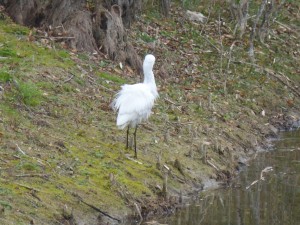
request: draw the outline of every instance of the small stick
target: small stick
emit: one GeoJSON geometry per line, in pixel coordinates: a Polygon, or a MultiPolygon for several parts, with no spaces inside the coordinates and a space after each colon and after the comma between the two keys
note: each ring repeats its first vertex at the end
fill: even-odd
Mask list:
{"type": "Polygon", "coordinates": [[[77,194],[77,196],[80,200],[81,202],[95,210],[105,216],[109,218],[119,222],[120,224],[121,220],[116,218],[115,218],[111,216],[107,213],[101,210],[97,207],[86,202],[79,196],[77,194]]]}
{"type": "Polygon", "coordinates": [[[206,20],[204,26],[203,24],[202,28],[200,32],[200,36],[202,34],[209,21],[211,15],[212,9],[215,4],[215,0],[214,0],[210,2],[212,3],[211,4],[209,8],[209,12],[206,20]]]}
{"type": "Polygon", "coordinates": [[[218,171],[220,171],[220,169],[211,162],[208,160],[205,161],[211,166],[218,171]]]}
{"type": "Polygon", "coordinates": [[[169,99],[168,98],[164,98],[165,101],[173,105],[180,111],[183,111],[175,104],[177,103],[175,103],[169,99]]]}
{"type": "Polygon", "coordinates": [[[61,28],[62,27],[64,32],[66,32],[66,31],[63,24],[61,24],[61,28]]]}
{"type": "Polygon", "coordinates": [[[17,183],[16,183],[18,186],[23,187],[30,190],[38,192],[40,192],[40,190],[30,187],[29,186],[17,183]]]}
{"type": "Polygon", "coordinates": [[[273,167],[270,166],[265,168],[261,171],[260,178],[260,179],[253,181],[250,185],[246,187],[246,191],[247,190],[255,184],[259,182],[260,181],[264,181],[265,179],[264,174],[269,172],[272,171],[273,171],[273,167]]]}
{"type": "Polygon", "coordinates": [[[200,35],[203,39],[207,41],[211,46],[215,48],[218,52],[219,54],[221,52],[219,48],[217,47],[203,35],[200,35]]]}
{"type": "Polygon", "coordinates": [[[0,159],[1,161],[5,163],[7,163],[9,162],[1,158],[0,159]]]}
{"type": "Polygon", "coordinates": [[[51,37],[41,36],[34,36],[38,38],[43,38],[53,40],[68,39],[75,39],[75,37],[53,37],[49,36],[51,37]]]}
{"type": "Polygon", "coordinates": [[[47,178],[51,175],[47,174],[20,174],[18,175],[13,175],[16,177],[36,177],[47,178]]]}
{"type": "Polygon", "coordinates": [[[132,161],[141,165],[143,164],[143,163],[126,155],[126,158],[132,161]]]}
{"type": "Polygon", "coordinates": [[[169,172],[165,173],[163,183],[163,187],[162,192],[163,196],[165,199],[166,201],[168,194],[168,173],[169,172]]]}
{"type": "Polygon", "coordinates": [[[298,35],[300,34],[295,30],[294,30],[288,26],[276,20],[274,20],[275,22],[276,23],[287,29],[292,32],[293,32],[298,35]]]}
{"type": "Polygon", "coordinates": [[[19,144],[16,144],[17,150],[24,155],[26,155],[26,153],[17,145],[19,144]]]}
{"type": "Polygon", "coordinates": [[[236,43],[240,42],[241,41],[236,40],[234,41],[233,42],[230,47],[229,54],[227,55],[229,55],[228,59],[227,68],[227,73],[229,71],[231,60],[232,62],[232,52],[234,47],[236,43]]]}
{"type": "Polygon", "coordinates": [[[13,155],[14,158],[19,159],[20,159],[20,157],[16,155],[13,155]]]}
{"type": "MultiPolygon", "coordinates": [[[[223,50],[224,50],[222,38],[221,27],[221,20],[220,11],[219,13],[218,30],[219,35],[220,47],[220,63],[219,74],[221,78],[223,74],[223,50]]],[[[225,73],[224,80],[224,92],[226,96],[227,94],[227,73],[225,73]]]]}
{"type": "Polygon", "coordinates": [[[143,221],[143,218],[139,207],[137,203],[135,201],[134,203],[135,207],[139,215],[140,219],[140,221],[143,221]]]}
{"type": "Polygon", "coordinates": [[[75,76],[74,74],[70,74],[72,75],[67,79],[63,82],[66,83],[73,79],[75,76]]]}
{"type": "Polygon", "coordinates": [[[175,103],[169,99],[168,98],[164,98],[164,100],[168,102],[169,103],[170,103],[176,106],[176,103],[175,103]]]}
{"type": "Polygon", "coordinates": [[[167,124],[174,125],[174,124],[181,125],[191,125],[195,123],[193,122],[167,122],[167,124]]]}

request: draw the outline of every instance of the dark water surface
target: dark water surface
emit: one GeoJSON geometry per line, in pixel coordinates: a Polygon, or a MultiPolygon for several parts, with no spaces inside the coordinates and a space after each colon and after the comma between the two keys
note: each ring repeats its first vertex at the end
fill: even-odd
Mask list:
{"type": "Polygon", "coordinates": [[[244,168],[244,169],[229,188],[208,192],[198,201],[180,211],[174,216],[160,220],[160,223],[172,225],[278,225],[300,225],[300,130],[296,131],[283,133],[281,139],[274,142],[274,150],[267,152],[258,153],[257,158],[250,162],[250,166],[244,168]],[[261,173],[265,168],[274,169],[262,174],[264,180],[261,180],[261,173]]]}

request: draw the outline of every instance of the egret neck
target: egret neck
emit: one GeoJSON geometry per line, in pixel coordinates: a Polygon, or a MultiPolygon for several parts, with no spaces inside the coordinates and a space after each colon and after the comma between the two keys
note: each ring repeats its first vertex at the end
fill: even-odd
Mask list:
{"type": "Polygon", "coordinates": [[[153,70],[152,72],[154,62],[154,60],[152,64],[151,62],[145,63],[143,64],[144,80],[144,82],[143,83],[149,86],[151,90],[151,92],[155,97],[156,98],[158,96],[157,89],[156,85],[153,70]]]}

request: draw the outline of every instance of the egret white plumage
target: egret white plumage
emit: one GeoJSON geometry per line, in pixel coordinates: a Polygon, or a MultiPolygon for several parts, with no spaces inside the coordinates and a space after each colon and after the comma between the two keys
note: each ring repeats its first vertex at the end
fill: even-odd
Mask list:
{"type": "Polygon", "coordinates": [[[122,86],[120,91],[117,93],[116,97],[112,103],[112,106],[115,111],[118,111],[117,122],[117,126],[121,129],[127,128],[126,148],[128,148],[128,141],[129,131],[130,127],[135,128],[134,135],[134,143],[135,157],[137,158],[136,136],[138,124],[139,124],[143,121],[147,120],[151,113],[152,108],[155,100],[158,96],[158,94],[153,71],[153,67],[155,62],[155,57],[149,53],[145,58],[143,63],[143,67],[144,79],[143,83],[139,83],[131,85],[126,84],[122,86]]]}

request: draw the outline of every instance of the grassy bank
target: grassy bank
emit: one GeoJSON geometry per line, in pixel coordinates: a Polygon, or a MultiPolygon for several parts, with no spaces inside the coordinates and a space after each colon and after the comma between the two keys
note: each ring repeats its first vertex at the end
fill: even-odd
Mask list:
{"type": "Polygon", "coordinates": [[[238,164],[247,159],[256,148],[263,145],[265,138],[275,135],[277,123],[291,118],[299,109],[299,39],[299,19],[299,6],[292,2],[284,6],[277,19],[281,23],[272,23],[270,36],[265,43],[255,41],[255,61],[250,61],[248,54],[249,33],[237,40],[232,33],[235,24],[229,20],[230,15],[218,5],[224,24],[219,23],[218,10],[212,11],[209,4],[196,9],[211,17],[204,25],[188,21],[184,15],[184,10],[178,6],[173,5],[170,19],[161,18],[154,9],[141,15],[130,31],[130,38],[141,56],[149,52],[156,56],[155,72],[160,96],[149,122],[142,125],[138,133],[138,162],[132,159],[133,151],[124,149],[125,133],[115,127],[115,117],[109,105],[121,84],[139,82],[139,77],[128,67],[120,68],[119,63],[91,55],[69,52],[50,39],[35,39],[35,31],[15,24],[2,14],[0,22],[0,84],[2,88],[0,102],[0,222],[7,224],[54,224],[84,221],[88,224],[95,224],[105,218],[90,206],[92,205],[117,218],[136,213],[136,204],[144,214],[169,204],[157,199],[163,196],[162,189],[164,178],[168,172],[168,195],[178,197],[180,192],[186,193],[192,190],[198,190],[208,185],[210,180],[227,181],[237,172],[238,164]]]}

